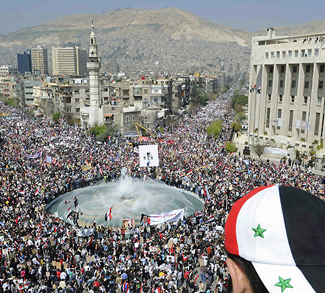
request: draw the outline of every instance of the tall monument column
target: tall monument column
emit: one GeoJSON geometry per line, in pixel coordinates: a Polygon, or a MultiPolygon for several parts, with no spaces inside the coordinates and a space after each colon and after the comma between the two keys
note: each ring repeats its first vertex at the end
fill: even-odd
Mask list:
{"type": "Polygon", "coordinates": [[[103,118],[101,106],[101,96],[99,82],[99,71],[101,66],[100,62],[100,58],[98,56],[98,48],[96,42],[96,37],[94,31],[94,26],[92,23],[92,31],[90,35],[89,52],[89,60],[87,63],[87,68],[89,72],[89,80],[90,88],[89,92],[90,96],[90,105],[89,114],[88,125],[92,126],[96,123],[103,124],[103,118]]]}

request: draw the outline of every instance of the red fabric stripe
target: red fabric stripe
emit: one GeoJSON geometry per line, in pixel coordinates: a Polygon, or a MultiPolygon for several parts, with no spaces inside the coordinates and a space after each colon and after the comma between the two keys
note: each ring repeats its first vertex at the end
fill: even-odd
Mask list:
{"type": "Polygon", "coordinates": [[[242,207],[246,202],[248,200],[252,197],[257,193],[264,189],[271,187],[272,186],[262,186],[253,190],[245,196],[237,201],[236,201],[234,205],[233,205],[228,217],[225,227],[225,247],[228,252],[235,255],[239,255],[238,243],[237,242],[236,228],[237,220],[239,213],[242,207]]]}

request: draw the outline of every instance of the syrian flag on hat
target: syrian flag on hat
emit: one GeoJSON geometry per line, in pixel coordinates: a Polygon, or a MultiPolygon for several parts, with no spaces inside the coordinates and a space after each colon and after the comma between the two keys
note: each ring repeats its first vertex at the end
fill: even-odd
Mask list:
{"type": "Polygon", "coordinates": [[[225,229],[225,247],[228,252],[241,257],[251,262],[268,292],[283,292],[288,288],[290,292],[323,292],[325,285],[325,207],[325,203],[313,195],[293,187],[277,185],[256,188],[247,195],[235,202],[228,217],[225,229]]]}

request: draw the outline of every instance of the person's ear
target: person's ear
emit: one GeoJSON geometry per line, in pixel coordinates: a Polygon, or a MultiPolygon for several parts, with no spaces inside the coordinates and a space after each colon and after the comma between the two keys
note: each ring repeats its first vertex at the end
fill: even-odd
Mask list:
{"type": "Polygon", "coordinates": [[[226,261],[232,281],[233,288],[233,292],[236,293],[253,293],[253,292],[251,288],[250,283],[246,275],[240,266],[235,262],[231,259],[229,257],[226,261]]]}

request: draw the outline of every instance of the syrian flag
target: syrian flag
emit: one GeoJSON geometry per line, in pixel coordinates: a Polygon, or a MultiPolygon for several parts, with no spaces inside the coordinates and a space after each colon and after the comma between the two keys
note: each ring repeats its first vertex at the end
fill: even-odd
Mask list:
{"type": "Polygon", "coordinates": [[[198,274],[195,278],[194,283],[195,286],[197,281],[197,280],[199,276],[198,274]]]}
{"type": "Polygon", "coordinates": [[[191,169],[188,173],[187,171],[187,175],[191,175],[193,172],[191,169]]]}
{"type": "Polygon", "coordinates": [[[93,237],[91,236],[89,241],[87,245],[88,248],[92,243],[93,237]]]}
{"type": "Polygon", "coordinates": [[[20,218],[20,216],[17,216],[16,220],[15,221],[15,222],[17,225],[20,218]]]}
{"type": "Polygon", "coordinates": [[[112,218],[112,210],[113,206],[111,206],[111,208],[109,210],[109,214],[108,215],[110,221],[112,218]]]}
{"type": "Polygon", "coordinates": [[[26,191],[19,191],[20,194],[25,195],[26,191]]]}
{"type": "Polygon", "coordinates": [[[102,175],[103,175],[103,172],[101,167],[99,163],[98,164],[99,170],[102,175]]]}
{"type": "Polygon", "coordinates": [[[195,217],[202,217],[202,212],[198,211],[197,211],[194,213],[195,217]]]}
{"type": "Polygon", "coordinates": [[[207,219],[207,223],[214,221],[214,216],[213,215],[211,216],[207,219]]]}
{"type": "Polygon", "coordinates": [[[308,177],[310,178],[307,178],[307,183],[311,186],[312,186],[311,181],[312,183],[311,179],[312,181],[312,177],[308,177]]]}
{"type": "Polygon", "coordinates": [[[183,262],[184,262],[188,261],[188,257],[186,256],[184,256],[183,252],[182,254],[183,262]]]}
{"type": "Polygon", "coordinates": [[[132,256],[128,255],[125,260],[127,262],[130,258],[132,256]]]}
{"type": "Polygon", "coordinates": [[[36,196],[39,192],[39,188],[35,191],[35,194],[36,196]]]}

